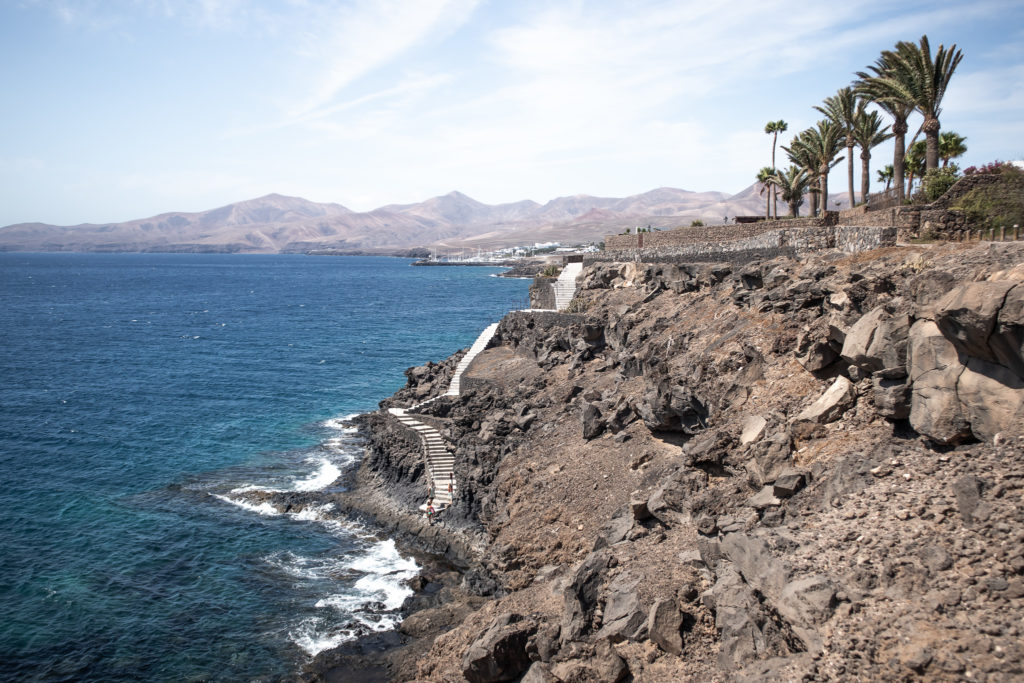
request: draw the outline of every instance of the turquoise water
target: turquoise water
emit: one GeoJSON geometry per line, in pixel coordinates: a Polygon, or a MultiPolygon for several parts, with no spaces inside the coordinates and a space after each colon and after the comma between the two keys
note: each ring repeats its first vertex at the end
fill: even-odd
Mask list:
{"type": "Polygon", "coordinates": [[[358,439],[341,417],[366,411],[404,384],[404,368],[443,357],[469,345],[481,330],[509,309],[523,306],[528,282],[491,277],[495,268],[410,268],[408,260],[368,257],[166,255],[0,254],[0,548],[0,597],[6,613],[0,624],[0,677],[21,680],[234,680],[291,673],[320,649],[368,631],[390,627],[416,564],[397,553],[393,543],[354,523],[327,521],[313,510],[299,517],[241,505],[231,492],[249,487],[314,490],[327,488],[360,454],[358,439]]]}

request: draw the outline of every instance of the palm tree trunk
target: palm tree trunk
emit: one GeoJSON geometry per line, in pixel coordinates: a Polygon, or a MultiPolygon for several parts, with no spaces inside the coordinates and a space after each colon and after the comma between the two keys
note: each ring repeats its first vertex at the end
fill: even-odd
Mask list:
{"type": "Polygon", "coordinates": [[[848,192],[850,203],[850,208],[854,207],[856,203],[855,199],[854,180],[854,164],[853,153],[854,145],[849,142],[847,144],[848,172],[848,192]]]}
{"type": "Polygon", "coordinates": [[[892,130],[894,134],[894,157],[893,166],[894,172],[893,181],[896,188],[899,204],[902,204],[905,198],[904,190],[905,172],[905,136],[908,129],[906,119],[897,119],[894,122],[892,130]]]}
{"type": "Polygon", "coordinates": [[[925,120],[923,127],[926,143],[926,170],[930,170],[938,168],[939,154],[939,138],[940,124],[937,118],[932,117],[925,120]]]}
{"type": "MultiPolygon", "coordinates": [[[[777,201],[776,188],[773,183],[771,187],[771,193],[774,209],[774,216],[776,220],[778,218],[777,209],[777,201]]],[[[771,164],[774,173],[775,165],[775,152],[778,132],[776,131],[773,136],[772,159],[771,164]]]]}
{"type": "Polygon", "coordinates": [[[766,219],[771,219],[771,211],[770,207],[771,197],[771,191],[773,186],[769,183],[766,187],[766,219]]]}
{"type": "Polygon", "coordinates": [[[829,169],[827,165],[824,165],[819,177],[821,191],[820,206],[820,214],[823,218],[828,209],[828,173],[829,169]]]}
{"type": "Polygon", "coordinates": [[[864,150],[861,154],[862,165],[861,178],[861,203],[866,202],[870,183],[870,160],[871,156],[870,151],[864,150]]]}
{"type": "MultiPolygon", "coordinates": [[[[812,192],[808,192],[810,199],[810,216],[813,217],[817,215],[818,203],[818,197],[817,193],[812,192]]],[[[813,182],[812,180],[812,185],[816,184],[820,186],[820,182],[816,176],[813,182]]]]}

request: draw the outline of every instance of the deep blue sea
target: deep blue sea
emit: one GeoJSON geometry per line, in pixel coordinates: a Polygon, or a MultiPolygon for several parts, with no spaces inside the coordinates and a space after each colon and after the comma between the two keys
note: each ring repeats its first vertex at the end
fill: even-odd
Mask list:
{"type": "Polygon", "coordinates": [[[315,509],[298,516],[240,504],[232,494],[250,487],[313,490],[330,488],[340,473],[358,463],[360,444],[343,417],[370,410],[405,383],[404,369],[466,348],[486,325],[525,303],[528,281],[490,277],[498,270],[472,267],[410,267],[408,260],[379,257],[96,254],[0,254],[0,605],[0,678],[7,680],[240,680],[293,673],[316,652],[366,630],[391,628],[416,566],[388,540],[352,522],[328,522],[315,509]]]}

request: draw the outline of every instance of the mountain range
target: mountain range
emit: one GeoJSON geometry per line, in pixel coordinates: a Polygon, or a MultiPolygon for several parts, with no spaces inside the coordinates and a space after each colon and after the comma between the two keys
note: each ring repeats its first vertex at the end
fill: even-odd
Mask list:
{"type": "Polygon", "coordinates": [[[263,253],[292,253],[325,250],[344,252],[390,252],[417,247],[445,250],[507,247],[545,242],[581,243],[602,241],[605,236],[636,225],[666,228],[687,225],[696,218],[709,224],[722,222],[723,216],[760,215],[765,207],[756,184],[733,196],[720,192],[694,192],[666,187],[623,198],[576,195],[557,198],[542,204],[529,200],[493,205],[484,204],[456,191],[415,204],[391,204],[366,212],[357,212],[335,203],[318,203],[295,197],[272,194],[201,212],[174,212],[118,223],[59,226],[36,223],[21,223],[0,228],[0,251],[160,252],[263,253]]]}

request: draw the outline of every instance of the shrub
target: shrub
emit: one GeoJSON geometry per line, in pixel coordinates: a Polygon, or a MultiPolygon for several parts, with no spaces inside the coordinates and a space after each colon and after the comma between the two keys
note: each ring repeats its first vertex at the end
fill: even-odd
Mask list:
{"type": "Polygon", "coordinates": [[[965,212],[969,224],[972,228],[991,229],[1024,224],[1024,172],[1010,164],[1002,164],[998,173],[1001,177],[998,182],[973,189],[962,197],[951,207],[965,212]]]}
{"type": "Polygon", "coordinates": [[[696,219],[691,222],[690,227],[704,227],[704,222],[700,219],[696,219]]]}
{"type": "Polygon", "coordinates": [[[926,202],[933,202],[941,197],[958,179],[957,171],[954,165],[953,167],[937,168],[927,171],[922,181],[922,186],[921,191],[925,198],[926,202]]]}
{"type": "Polygon", "coordinates": [[[558,277],[561,271],[559,267],[555,265],[549,265],[540,273],[542,277],[558,277]]]}
{"type": "Polygon", "coordinates": [[[967,167],[964,171],[964,175],[967,176],[977,174],[997,174],[1008,168],[1016,168],[1011,164],[997,160],[979,167],[973,166],[967,167]]]}

